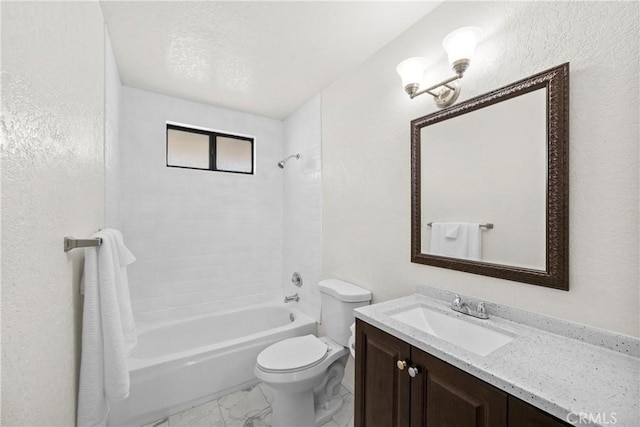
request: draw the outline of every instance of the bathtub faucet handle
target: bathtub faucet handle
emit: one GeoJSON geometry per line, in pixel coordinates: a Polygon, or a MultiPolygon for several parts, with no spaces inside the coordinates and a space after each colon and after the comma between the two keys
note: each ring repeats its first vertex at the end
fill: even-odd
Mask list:
{"type": "Polygon", "coordinates": [[[291,281],[295,286],[300,287],[301,287],[303,282],[300,273],[296,272],[294,272],[292,276],[291,281]]]}
{"type": "Polygon", "coordinates": [[[297,293],[294,294],[289,296],[285,296],[284,301],[286,303],[293,301],[297,302],[299,301],[299,297],[297,293]]]}

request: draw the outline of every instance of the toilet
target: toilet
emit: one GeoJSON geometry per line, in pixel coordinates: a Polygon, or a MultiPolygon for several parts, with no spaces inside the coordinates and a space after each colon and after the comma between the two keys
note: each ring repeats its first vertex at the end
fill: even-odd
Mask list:
{"type": "Polygon", "coordinates": [[[371,293],[367,290],[350,283],[336,279],[328,279],[320,282],[322,321],[327,336],[319,337],[309,335],[285,339],[268,347],[258,355],[254,371],[257,378],[273,389],[274,393],[273,409],[271,423],[273,427],[312,427],[317,426],[329,420],[338,412],[342,405],[340,389],[346,363],[350,353],[348,347],[351,334],[350,327],[354,321],[353,309],[368,305],[371,299],[371,293]]]}

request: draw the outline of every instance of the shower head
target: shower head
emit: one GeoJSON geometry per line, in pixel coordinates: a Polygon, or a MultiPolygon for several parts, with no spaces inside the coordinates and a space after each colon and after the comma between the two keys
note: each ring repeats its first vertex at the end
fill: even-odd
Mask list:
{"type": "Polygon", "coordinates": [[[294,158],[298,159],[300,158],[300,154],[298,153],[296,154],[290,155],[286,157],[286,158],[279,162],[277,164],[279,168],[284,169],[284,167],[286,163],[289,159],[294,158]]]}

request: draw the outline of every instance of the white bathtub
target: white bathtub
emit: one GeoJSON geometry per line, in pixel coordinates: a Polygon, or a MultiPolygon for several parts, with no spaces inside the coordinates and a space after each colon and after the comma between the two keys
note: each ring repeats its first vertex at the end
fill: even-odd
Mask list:
{"type": "Polygon", "coordinates": [[[316,332],[316,324],[312,319],[296,309],[284,305],[254,306],[151,327],[139,327],[138,332],[138,345],[128,361],[131,385],[129,398],[112,404],[108,426],[132,426],[145,424],[234,391],[253,385],[258,382],[253,373],[256,357],[264,348],[282,339],[316,332]],[[289,319],[292,313],[294,320],[289,319]]]}

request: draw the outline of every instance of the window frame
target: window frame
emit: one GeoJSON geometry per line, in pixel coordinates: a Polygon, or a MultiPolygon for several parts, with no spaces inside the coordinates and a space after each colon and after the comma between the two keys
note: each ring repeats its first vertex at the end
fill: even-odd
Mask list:
{"type": "Polygon", "coordinates": [[[255,138],[247,136],[208,130],[200,128],[194,128],[170,123],[166,123],[165,136],[165,158],[167,167],[182,169],[187,169],[208,171],[230,173],[248,175],[255,175],[255,138]],[[169,153],[169,145],[168,134],[169,130],[174,130],[205,135],[209,137],[209,168],[201,168],[188,166],[170,165],[168,161],[169,153]],[[217,146],[217,137],[224,137],[246,141],[251,144],[251,170],[247,172],[243,171],[237,171],[217,168],[216,150],[217,146]]]}

